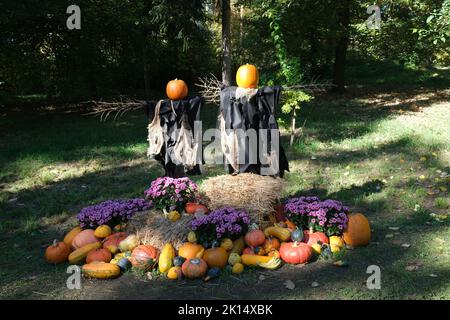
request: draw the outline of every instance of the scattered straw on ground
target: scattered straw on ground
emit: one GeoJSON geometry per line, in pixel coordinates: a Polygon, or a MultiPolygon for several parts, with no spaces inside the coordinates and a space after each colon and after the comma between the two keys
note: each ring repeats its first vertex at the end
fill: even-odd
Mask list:
{"type": "Polygon", "coordinates": [[[223,175],[209,178],[204,181],[200,187],[200,191],[209,209],[212,210],[223,207],[232,207],[246,210],[254,221],[260,224],[264,224],[267,220],[270,213],[274,211],[274,206],[281,197],[284,184],[282,179],[268,176],[264,176],[248,173],[243,173],[235,176],[229,175],[223,175]]]}
{"type": "Polygon", "coordinates": [[[177,248],[179,246],[187,239],[187,235],[189,231],[188,223],[192,220],[192,216],[183,214],[180,220],[173,222],[164,217],[163,213],[156,210],[149,210],[151,211],[146,211],[135,214],[128,224],[127,229],[128,233],[135,233],[143,244],[149,244],[161,249],[164,245],[164,244],[169,242],[177,248]]]}

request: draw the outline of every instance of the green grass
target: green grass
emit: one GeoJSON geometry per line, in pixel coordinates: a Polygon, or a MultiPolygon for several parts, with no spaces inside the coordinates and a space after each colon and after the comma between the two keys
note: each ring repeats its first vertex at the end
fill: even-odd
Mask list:
{"type": "MultiPolygon", "coordinates": [[[[444,175],[450,173],[450,126],[446,120],[450,118],[449,90],[431,89],[436,83],[430,80],[427,72],[414,71],[424,82],[405,83],[408,87],[396,90],[380,84],[376,87],[355,89],[343,96],[327,95],[318,97],[300,112],[298,120],[303,132],[292,147],[285,145],[292,172],[286,174],[285,196],[312,194],[341,200],[354,210],[368,215],[373,231],[372,245],[347,252],[346,259],[351,267],[337,268],[324,261],[319,261],[302,268],[287,266],[270,273],[265,272],[266,280],[259,281],[260,271],[252,270],[237,279],[225,275],[216,280],[218,287],[198,282],[174,283],[157,278],[150,285],[145,277],[137,278],[129,274],[110,282],[86,281],[81,291],[65,290],[65,266],[50,266],[42,260],[44,248],[55,238],[60,239],[75,222],[74,216],[82,207],[112,198],[140,197],[152,179],[164,172],[159,166],[146,158],[146,119],[142,112],[133,112],[116,122],[101,123],[95,118],[83,116],[77,112],[49,111],[40,113],[9,111],[0,118],[0,245],[4,256],[0,263],[0,298],[64,299],[101,298],[118,298],[123,290],[133,297],[164,298],[198,298],[320,299],[450,299],[449,266],[450,257],[449,178],[444,175]],[[372,263],[382,268],[382,290],[368,290],[364,284],[367,278],[366,269],[372,263]],[[288,279],[294,281],[298,287],[290,292],[281,284],[288,279]],[[420,269],[406,272],[406,266],[415,261],[421,261],[420,269]],[[309,285],[314,281],[321,283],[317,289],[309,285]]],[[[215,107],[207,106],[202,114],[209,126],[215,125],[215,107]]],[[[207,176],[223,173],[222,167],[207,166],[207,176]]],[[[450,78],[449,72],[440,71],[444,81],[450,78]]],[[[372,74],[366,82],[378,83],[372,74]]],[[[199,182],[206,177],[194,177],[199,182]]],[[[403,70],[405,75],[413,71],[403,70]]]]}

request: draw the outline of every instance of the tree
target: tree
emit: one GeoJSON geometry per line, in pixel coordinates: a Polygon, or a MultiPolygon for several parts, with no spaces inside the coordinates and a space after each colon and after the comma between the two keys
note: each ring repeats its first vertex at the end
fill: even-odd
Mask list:
{"type": "Polygon", "coordinates": [[[232,82],[232,71],[231,48],[231,5],[230,0],[222,0],[221,6],[222,18],[222,79],[223,85],[230,86],[232,82]]]}

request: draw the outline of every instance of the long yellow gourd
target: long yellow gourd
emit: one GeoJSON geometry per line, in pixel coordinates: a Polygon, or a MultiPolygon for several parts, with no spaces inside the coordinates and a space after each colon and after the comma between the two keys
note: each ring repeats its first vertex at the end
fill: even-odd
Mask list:
{"type": "Polygon", "coordinates": [[[102,262],[96,262],[98,261],[95,262],[91,262],[93,263],[83,265],[82,270],[83,274],[88,277],[100,279],[109,279],[118,277],[120,274],[120,267],[114,264],[102,262]]]}
{"type": "Polygon", "coordinates": [[[173,264],[173,260],[175,256],[175,250],[173,246],[169,243],[167,243],[163,248],[159,257],[158,264],[159,271],[162,273],[168,272],[170,268],[171,268],[173,264]]]}
{"type": "Polygon", "coordinates": [[[272,227],[269,227],[264,230],[264,235],[265,233],[266,237],[273,236],[277,238],[282,241],[286,241],[290,240],[291,233],[289,229],[280,227],[274,227],[276,226],[272,227]]]}
{"type": "Polygon", "coordinates": [[[243,264],[247,266],[256,266],[260,263],[266,263],[273,259],[273,257],[267,256],[253,255],[245,254],[241,256],[242,264],[243,264]]]}
{"type": "Polygon", "coordinates": [[[102,244],[100,242],[96,242],[84,246],[74,251],[69,255],[68,260],[70,264],[79,264],[83,262],[86,258],[89,252],[96,249],[101,248],[102,244]]]}

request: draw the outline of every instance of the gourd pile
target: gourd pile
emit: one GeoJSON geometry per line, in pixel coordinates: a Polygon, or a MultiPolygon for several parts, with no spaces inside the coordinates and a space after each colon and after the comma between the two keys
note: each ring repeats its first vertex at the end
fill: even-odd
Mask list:
{"type": "MultiPolygon", "coordinates": [[[[116,278],[129,269],[145,271],[157,271],[168,279],[174,280],[183,278],[192,279],[203,279],[207,281],[216,277],[225,269],[236,275],[241,273],[247,268],[262,268],[272,270],[279,268],[284,264],[304,264],[310,262],[315,255],[328,260],[341,255],[346,246],[354,247],[366,245],[370,242],[370,226],[366,217],[359,213],[348,215],[348,222],[341,236],[334,235],[329,237],[323,232],[302,229],[280,213],[272,225],[261,231],[256,224],[251,224],[246,232],[235,239],[224,238],[206,245],[198,243],[198,234],[194,231],[190,231],[184,243],[176,249],[171,243],[166,243],[161,249],[147,244],[142,244],[136,235],[123,232],[123,223],[112,228],[108,225],[101,225],[93,229],[84,229],[78,226],[66,234],[62,242],[56,241],[46,249],[45,257],[48,262],[54,264],[65,263],[82,265],[82,272],[86,277],[102,279],[116,278]]],[[[205,206],[188,202],[183,213],[194,215],[200,211],[201,215],[209,214],[205,206]]],[[[166,217],[176,223],[179,211],[166,217]]],[[[343,261],[335,259],[335,265],[343,265],[343,261]]]]}

